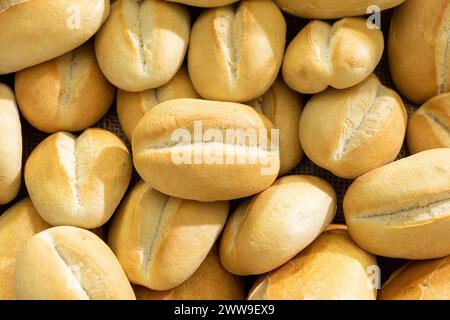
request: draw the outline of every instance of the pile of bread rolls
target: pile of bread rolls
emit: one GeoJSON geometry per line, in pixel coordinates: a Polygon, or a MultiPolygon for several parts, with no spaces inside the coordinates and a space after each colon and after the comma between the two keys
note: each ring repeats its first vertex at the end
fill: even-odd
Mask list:
{"type": "Polygon", "coordinates": [[[450,0],[101,0],[0,0],[0,204],[5,210],[0,216],[0,299],[255,299],[450,299],[450,0]],[[329,179],[299,172],[306,160],[327,171],[334,177],[352,182],[342,198],[329,179]],[[261,139],[254,145],[246,139],[215,140],[231,130],[259,132],[261,139]],[[386,86],[374,73],[384,54],[388,57],[394,85],[386,86]],[[107,115],[119,119],[122,134],[101,128],[96,124],[107,115]],[[386,280],[390,273],[377,263],[377,256],[385,261],[410,260],[386,280]],[[197,137],[199,122],[205,134],[191,141],[173,141],[174,132],[180,132],[197,137]],[[242,161],[200,161],[205,154],[236,157],[242,161]],[[35,138],[30,131],[44,137],[29,154],[22,149],[35,138]],[[195,161],[175,161],[174,154],[190,154],[195,161]],[[343,211],[346,224],[336,224],[336,213],[343,211]],[[408,146],[409,156],[399,157],[400,151],[408,146]],[[406,105],[417,106],[408,116],[406,105]],[[252,162],[254,153],[262,158],[252,162]]]}

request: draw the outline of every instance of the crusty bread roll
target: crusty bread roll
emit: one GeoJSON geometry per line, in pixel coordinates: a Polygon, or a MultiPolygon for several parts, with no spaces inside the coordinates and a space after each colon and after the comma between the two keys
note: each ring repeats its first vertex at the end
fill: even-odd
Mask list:
{"type": "Polygon", "coordinates": [[[327,22],[316,20],[312,21],[304,28],[299,33],[290,44],[286,52],[282,68],[284,80],[293,89],[304,94],[315,94],[323,91],[329,86],[339,89],[345,89],[356,85],[368,77],[375,69],[382,56],[384,47],[383,33],[378,29],[368,29],[366,20],[362,18],[345,18],[331,25],[327,22]]]}
{"type": "Polygon", "coordinates": [[[15,72],[49,60],[61,55],[79,46],[94,35],[108,16],[110,11],[110,0],[60,0],[56,1],[40,0],[27,1],[23,0],[2,0],[0,4],[0,31],[0,49],[0,74],[15,72]]]}
{"type": "Polygon", "coordinates": [[[412,261],[408,263],[403,267],[395,272],[383,286],[379,294],[379,300],[450,300],[450,256],[446,256],[445,258],[421,261],[412,261]]]}
{"type": "Polygon", "coordinates": [[[196,99],[176,99],[159,104],[144,115],[133,133],[132,145],[135,168],[143,179],[159,191],[178,198],[203,201],[229,200],[253,195],[265,189],[273,183],[279,173],[279,151],[275,131],[272,124],[265,116],[248,106],[235,103],[209,101],[196,99]]]}
{"type": "Polygon", "coordinates": [[[276,128],[280,130],[280,175],[284,174],[296,167],[303,157],[303,151],[301,147],[298,133],[299,131],[299,123],[301,114],[303,107],[303,97],[292,90],[280,79],[277,79],[273,86],[263,95],[256,99],[246,103],[265,115],[273,123],[276,128]]]}
{"type": "Polygon", "coordinates": [[[104,116],[114,100],[115,88],[105,79],[97,64],[93,43],[88,43],[60,57],[16,73],[15,86],[18,104],[23,115],[33,126],[42,131],[51,133],[59,131],[78,131],[83,130],[93,125],[104,116]]]}
{"type": "Polygon", "coordinates": [[[20,118],[14,94],[10,88],[4,84],[0,83],[0,170],[0,204],[4,204],[13,200],[19,191],[21,181],[22,159],[22,135],[20,118]]]}
{"type": "Polygon", "coordinates": [[[16,297],[13,284],[14,280],[14,273],[17,253],[31,236],[50,227],[39,215],[34,208],[29,198],[26,198],[11,207],[0,216],[0,300],[14,300],[16,297]]]}
{"type": "Polygon", "coordinates": [[[252,300],[376,300],[377,294],[375,285],[376,281],[371,270],[375,270],[377,263],[375,257],[361,249],[353,242],[345,228],[335,227],[326,230],[309,246],[294,258],[278,269],[258,279],[251,291],[248,298],[252,300]]]}
{"type": "Polygon", "coordinates": [[[236,2],[240,0],[167,0],[165,1],[181,3],[192,6],[203,7],[216,7],[228,5],[236,2]]]}
{"type": "Polygon", "coordinates": [[[324,92],[313,97],[307,104],[302,114],[300,122],[300,138],[302,146],[307,156],[317,165],[330,171],[338,177],[353,179],[371,170],[381,166],[394,160],[401,149],[405,135],[407,123],[407,114],[402,101],[397,93],[381,84],[375,75],[373,75],[357,86],[343,90],[338,90],[330,88],[324,92]]]}
{"type": "Polygon", "coordinates": [[[351,16],[365,15],[370,7],[374,5],[379,7],[382,10],[388,9],[397,6],[406,0],[319,0],[321,1],[313,0],[274,0],[284,11],[290,14],[305,18],[322,19],[336,19],[351,16]]]}
{"type": "Polygon", "coordinates": [[[220,256],[223,266],[229,271],[235,274],[242,275],[261,274],[272,270],[287,262],[312,242],[334,218],[336,211],[336,195],[331,185],[322,179],[310,176],[293,175],[285,177],[278,180],[270,187],[253,198],[252,202],[246,202],[235,211],[227,223],[220,244],[220,256]]]}
{"type": "Polygon", "coordinates": [[[392,77],[400,92],[412,102],[420,104],[438,94],[450,91],[450,66],[448,62],[450,58],[450,52],[448,44],[448,36],[450,25],[450,0],[434,0],[430,1],[416,0],[409,0],[394,10],[390,28],[388,47],[390,67],[392,77]]]}
{"type": "Polygon", "coordinates": [[[159,87],[165,84],[175,75],[182,63],[187,49],[190,31],[190,16],[186,9],[181,5],[159,0],[144,0],[140,1],[128,0],[119,0],[112,4],[111,15],[96,36],[96,52],[99,65],[108,80],[119,88],[128,91],[137,92],[159,87]]]}
{"type": "Polygon", "coordinates": [[[407,132],[407,139],[409,150],[412,154],[431,149],[440,148],[450,148],[450,93],[446,93],[437,96],[429,100],[419,109],[415,112],[409,120],[407,132]]]}
{"type": "Polygon", "coordinates": [[[193,86],[186,68],[182,67],[178,72],[168,83],[157,89],[152,89],[141,92],[128,92],[119,89],[117,97],[117,111],[120,124],[124,132],[130,141],[131,141],[133,131],[145,113],[155,106],[165,101],[181,98],[192,98],[196,99],[200,97],[193,86]]]}
{"type": "Polygon", "coordinates": [[[371,253],[387,257],[411,259],[430,259],[442,257],[450,254],[450,178],[450,148],[425,151],[374,170],[357,179],[350,187],[345,196],[343,206],[345,217],[351,236],[359,246],[371,253]]]}
{"type": "Polygon", "coordinates": [[[226,271],[220,263],[218,255],[214,247],[197,270],[189,279],[179,286],[171,290],[163,291],[156,291],[140,286],[135,286],[134,291],[138,300],[243,300],[246,296],[243,279],[226,271]]]}
{"type": "Polygon", "coordinates": [[[113,253],[103,241],[91,232],[80,228],[65,226],[51,228],[41,232],[28,239],[17,255],[14,284],[17,299],[34,300],[134,300],[135,296],[122,268],[113,253]]]}
{"type": "Polygon", "coordinates": [[[130,281],[156,290],[166,290],[174,288],[180,285],[190,277],[197,269],[210,251],[226,222],[229,206],[228,202],[218,202],[206,203],[179,199],[168,196],[157,191],[141,180],[129,194],[114,219],[110,229],[108,243],[122,265],[130,281]]]}
{"type": "Polygon", "coordinates": [[[264,94],[275,81],[282,62],[284,52],[286,31],[286,23],[279,9],[271,0],[247,0],[239,3],[237,7],[229,6],[211,9],[204,11],[193,25],[188,56],[188,66],[192,81],[197,91],[205,99],[225,101],[242,102],[254,99],[264,94]]]}
{"type": "Polygon", "coordinates": [[[87,129],[78,138],[69,133],[61,132],[53,134],[38,145],[29,156],[25,166],[25,182],[30,196],[37,210],[43,219],[52,225],[71,225],[86,228],[96,228],[104,224],[111,216],[125,193],[131,178],[132,164],[129,152],[124,144],[111,132],[101,129],[87,129]]]}

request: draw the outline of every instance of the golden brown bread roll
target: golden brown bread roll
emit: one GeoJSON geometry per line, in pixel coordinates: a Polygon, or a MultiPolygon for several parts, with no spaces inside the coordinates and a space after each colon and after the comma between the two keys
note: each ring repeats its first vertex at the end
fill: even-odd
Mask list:
{"type": "Polygon", "coordinates": [[[192,6],[203,7],[216,7],[228,5],[236,2],[240,0],[165,0],[171,2],[175,2],[192,6]]]}
{"type": "Polygon", "coordinates": [[[360,247],[374,254],[387,257],[411,259],[417,260],[438,258],[450,254],[450,194],[450,148],[425,151],[374,170],[358,178],[350,187],[345,196],[343,206],[345,217],[351,236],[360,247]]]}
{"type": "Polygon", "coordinates": [[[437,96],[429,100],[413,114],[409,120],[407,132],[407,139],[409,151],[413,154],[430,149],[441,148],[450,148],[450,93],[446,93],[437,96]]]}
{"type": "Polygon", "coordinates": [[[60,132],[52,135],[39,144],[30,155],[25,166],[25,182],[31,199],[37,210],[43,219],[52,225],[71,225],[86,228],[96,228],[104,224],[111,216],[125,193],[131,178],[132,164],[129,152],[124,144],[111,132],[101,129],[92,128],[85,131],[78,137],[68,133],[60,132]]]}
{"type": "Polygon", "coordinates": [[[79,46],[94,35],[109,15],[111,3],[107,0],[61,0],[57,1],[37,0],[30,1],[18,0],[1,0],[0,5],[0,30],[7,30],[0,33],[0,74],[11,73],[47,61],[63,54],[79,46]]]}
{"type": "Polygon", "coordinates": [[[450,300],[450,256],[439,259],[420,261],[412,261],[408,263],[403,267],[395,272],[383,286],[379,294],[379,300],[450,300]]]}
{"type": "Polygon", "coordinates": [[[96,35],[95,45],[97,58],[101,69],[109,81],[122,90],[137,92],[159,87],[165,84],[175,75],[182,63],[188,46],[190,27],[190,16],[186,9],[181,5],[159,0],[144,0],[140,1],[128,0],[118,0],[112,5],[111,16],[96,35]]]}
{"type": "Polygon", "coordinates": [[[311,22],[303,29],[299,33],[289,45],[285,55],[282,70],[284,79],[291,88],[302,93],[313,94],[322,92],[329,86],[339,89],[345,89],[356,85],[368,77],[375,69],[383,54],[384,42],[381,30],[368,28],[366,19],[361,18],[345,18],[331,25],[327,22],[316,20],[311,22]]]}
{"type": "Polygon", "coordinates": [[[17,255],[14,284],[15,291],[18,299],[26,300],[134,300],[135,296],[122,268],[113,253],[103,241],[91,232],[80,228],[65,226],[51,228],[41,232],[28,239],[17,255]]]}
{"type": "Polygon", "coordinates": [[[128,92],[119,89],[117,97],[117,111],[120,124],[128,139],[131,141],[133,131],[145,113],[152,108],[157,105],[168,100],[183,98],[192,98],[196,99],[200,97],[193,86],[186,68],[182,67],[178,72],[168,83],[157,89],[152,89],[141,92],[128,92]]]}
{"type": "Polygon", "coordinates": [[[416,0],[409,0],[394,10],[390,27],[388,47],[389,51],[389,63],[393,80],[402,94],[412,102],[420,104],[438,94],[450,91],[450,71],[449,64],[450,52],[448,44],[448,31],[450,27],[450,0],[434,0],[430,1],[416,0]]]}
{"type": "Polygon", "coordinates": [[[19,191],[21,181],[22,159],[22,131],[19,112],[16,103],[15,97],[13,92],[7,85],[0,83],[0,160],[0,204],[4,204],[9,202],[15,198],[19,191]]]}
{"type": "Polygon", "coordinates": [[[336,195],[331,185],[322,179],[310,176],[293,175],[285,177],[278,180],[270,187],[253,198],[251,202],[244,203],[233,214],[227,223],[220,244],[220,254],[221,262],[227,270],[235,274],[242,275],[261,274],[272,270],[287,262],[312,242],[327,226],[334,218],[336,211],[336,195]]]}
{"type": "Polygon", "coordinates": [[[83,130],[93,125],[104,116],[114,100],[115,89],[105,78],[99,68],[95,56],[93,43],[88,43],[60,57],[16,73],[15,86],[19,108],[26,119],[39,130],[51,133],[59,131],[78,131],[83,130]]]}
{"type": "Polygon", "coordinates": [[[174,288],[180,285],[190,277],[197,269],[210,251],[221,231],[227,218],[229,206],[228,202],[221,202],[205,203],[179,199],[168,196],[157,191],[141,180],[129,194],[114,219],[110,229],[108,243],[122,265],[130,281],[156,290],[166,290],[174,288]]]}
{"type": "Polygon", "coordinates": [[[279,9],[271,0],[248,0],[239,2],[237,7],[229,6],[205,10],[193,25],[188,56],[188,64],[190,76],[197,91],[203,98],[211,100],[243,102],[257,98],[266,92],[276,79],[283,57],[286,32],[286,23],[279,9]]]}
{"type": "Polygon", "coordinates": [[[345,228],[334,227],[325,231],[307,248],[283,266],[258,279],[249,295],[249,300],[376,300],[377,292],[375,285],[376,281],[373,271],[376,267],[376,258],[360,248],[353,242],[345,228]]]}
{"type": "Polygon", "coordinates": [[[217,253],[213,248],[197,270],[189,279],[179,286],[171,290],[163,291],[156,291],[140,286],[135,286],[134,291],[138,300],[244,300],[245,294],[243,279],[230,273],[224,269],[220,263],[217,253]]]}
{"type": "Polygon", "coordinates": [[[375,75],[371,75],[368,79],[356,86],[345,90],[338,90],[330,88],[324,92],[313,97],[307,104],[302,114],[300,122],[300,138],[302,146],[307,156],[317,165],[330,171],[338,177],[353,179],[371,170],[393,161],[401,150],[407,126],[407,116],[405,108],[401,99],[397,93],[381,84],[375,75]]]}
{"type": "Polygon", "coordinates": [[[26,198],[17,203],[0,215],[0,300],[14,300],[16,297],[13,284],[14,280],[14,273],[17,253],[31,236],[50,227],[39,215],[34,208],[30,199],[26,198]]]}
{"type": "Polygon", "coordinates": [[[271,122],[263,115],[252,108],[242,104],[194,99],[178,99],[164,102],[153,108],[145,114],[134,131],[132,140],[133,158],[136,169],[142,178],[160,192],[179,198],[201,201],[229,200],[253,195],[265,189],[272,184],[279,172],[279,154],[276,133],[271,122]]]}

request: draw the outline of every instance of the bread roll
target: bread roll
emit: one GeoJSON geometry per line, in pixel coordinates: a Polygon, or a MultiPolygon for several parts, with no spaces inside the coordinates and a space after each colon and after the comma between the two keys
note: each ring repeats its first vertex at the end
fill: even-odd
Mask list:
{"type": "Polygon", "coordinates": [[[140,1],[128,0],[118,0],[112,6],[111,16],[96,35],[96,54],[101,69],[109,81],[122,90],[137,92],[159,87],[168,82],[177,72],[183,61],[188,45],[190,29],[190,15],[183,6],[159,0],[144,0],[140,1]]]}
{"type": "Polygon", "coordinates": [[[379,295],[379,300],[450,300],[450,261],[449,256],[439,259],[410,262],[394,273],[384,285],[379,295]]]}
{"type": "Polygon", "coordinates": [[[78,131],[83,130],[93,125],[104,116],[114,100],[115,89],[106,79],[98,67],[93,44],[89,43],[60,57],[16,73],[15,85],[19,107],[26,120],[39,130],[51,133],[59,131],[78,131]]]}
{"type": "Polygon", "coordinates": [[[350,187],[345,196],[343,206],[346,220],[351,236],[360,247],[374,254],[387,257],[411,259],[417,260],[438,258],[450,254],[450,209],[450,148],[429,150],[398,161],[372,171],[357,179],[350,187]]]}
{"type": "Polygon", "coordinates": [[[26,300],[134,300],[135,296],[122,268],[112,252],[104,242],[93,233],[83,229],[67,226],[61,226],[48,229],[35,235],[28,240],[17,255],[14,284],[17,299],[26,300]]]}
{"type": "Polygon", "coordinates": [[[256,99],[246,103],[265,115],[273,123],[276,128],[280,130],[280,170],[279,174],[282,175],[288,172],[297,166],[303,156],[303,151],[301,147],[298,134],[299,130],[299,123],[303,105],[303,98],[290,88],[279,78],[270,89],[262,96],[256,99]]]}
{"type": "Polygon", "coordinates": [[[395,9],[390,28],[388,45],[389,49],[389,63],[392,77],[400,92],[412,102],[420,104],[438,94],[450,91],[450,70],[448,61],[450,57],[450,52],[448,44],[448,34],[450,26],[450,1],[444,0],[425,1],[421,0],[408,0],[402,5],[395,9]]]}
{"type": "Polygon", "coordinates": [[[194,99],[178,99],[161,103],[145,114],[134,131],[132,142],[135,168],[143,179],[160,192],[179,198],[201,201],[229,200],[253,195],[265,189],[272,184],[279,172],[279,153],[276,134],[272,124],[269,120],[249,106],[234,103],[218,102],[194,99]]]}
{"type": "Polygon", "coordinates": [[[274,0],[284,11],[290,14],[305,18],[320,19],[336,19],[351,16],[365,15],[370,7],[374,5],[378,6],[382,10],[388,9],[398,5],[406,0],[319,0],[321,1],[313,0],[274,0]]]}
{"type": "Polygon", "coordinates": [[[110,229],[108,243],[118,258],[131,282],[157,290],[167,290],[179,286],[195,272],[207,255],[220,233],[227,218],[229,206],[228,202],[221,202],[205,203],[179,199],[168,196],[157,191],[141,180],[133,189],[124,202],[114,219],[110,229]]]}
{"type": "Polygon", "coordinates": [[[102,225],[110,218],[124,194],[131,178],[132,164],[129,153],[126,147],[114,134],[102,129],[87,129],[78,138],[69,133],[61,132],[52,135],[39,144],[30,155],[25,166],[25,182],[30,196],[37,210],[43,219],[52,225],[71,225],[86,228],[96,228],[102,225]]]}
{"type": "Polygon", "coordinates": [[[192,6],[203,7],[216,7],[223,6],[240,1],[238,0],[166,0],[166,1],[180,3],[192,6]]]}
{"type": "Polygon", "coordinates": [[[407,123],[407,114],[402,101],[396,92],[382,85],[376,76],[372,75],[358,86],[343,90],[329,89],[322,93],[315,96],[309,101],[304,110],[300,122],[300,138],[302,146],[307,156],[317,165],[330,171],[338,177],[352,179],[394,160],[401,149],[405,135],[407,123]]]}
{"type": "Polygon", "coordinates": [[[120,124],[127,137],[131,141],[133,131],[145,113],[152,108],[162,102],[169,100],[181,98],[200,98],[200,97],[193,87],[188,72],[183,66],[174,77],[166,84],[160,88],[147,90],[142,92],[129,92],[121,90],[118,90],[117,102],[117,111],[120,124]]]}
{"type": "Polygon", "coordinates": [[[188,56],[189,72],[195,88],[203,98],[213,100],[243,102],[254,99],[264,94],[270,87],[276,79],[283,57],[285,44],[286,28],[285,20],[277,6],[270,0],[247,0],[239,3],[237,7],[229,6],[211,9],[204,11],[193,25],[188,56]]]}
{"type": "Polygon", "coordinates": [[[4,204],[10,202],[18,194],[21,182],[22,158],[22,135],[20,118],[14,94],[10,88],[4,84],[0,83],[0,160],[0,204],[4,204]]]}
{"type": "Polygon", "coordinates": [[[13,284],[17,252],[21,249],[25,242],[33,235],[50,227],[48,224],[43,221],[34,208],[29,198],[26,198],[11,207],[0,216],[0,270],[0,300],[14,300],[16,297],[13,284]]]}
{"type": "Polygon", "coordinates": [[[291,88],[302,93],[313,94],[322,92],[329,86],[339,89],[345,89],[356,85],[368,77],[375,69],[383,54],[384,42],[381,30],[368,28],[366,19],[361,18],[345,18],[331,25],[327,22],[316,20],[312,21],[303,29],[299,33],[289,45],[285,55],[282,70],[284,79],[291,88]]]}
{"type": "Polygon", "coordinates": [[[226,225],[220,244],[220,255],[223,266],[229,271],[235,274],[242,275],[261,274],[272,270],[287,262],[312,242],[334,218],[336,211],[336,195],[331,185],[325,181],[315,177],[294,175],[279,179],[272,186],[253,198],[252,202],[246,202],[235,211],[226,225]]]}
{"type": "Polygon", "coordinates": [[[38,0],[27,1],[23,0],[2,0],[0,4],[0,30],[7,30],[0,33],[0,74],[15,72],[30,67],[57,57],[79,46],[94,35],[108,16],[110,11],[110,2],[106,0],[60,0],[56,1],[38,0]]]}
{"type": "Polygon", "coordinates": [[[407,136],[409,151],[413,154],[430,149],[441,148],[450,148],[450,93],[435,96],[424,104],[424,105],[413,114],[408,123],[407,136]]]}
{"type": "Polygon", "coordinates": [[[220,263],[218,255],[213,249],[207,256],[195,273],[189,279],[179,286],[171,290],[165,291],[156,291],[140,286],[135,286],[134,290],[138,300],[243,300],[246,294],[244,288],[243,279],[231,274],[224,269],[220,263]]]}
{"type": "Polygon", "coordinates": [[[249,295],[249,300],[376,300],[377,295],[373,275],[377,263],[375,257],[361,249],[353,242],[345,228],[335,227],[323,232],[312,244],[294,258],[278,269],[258,279],[249,295]]]}

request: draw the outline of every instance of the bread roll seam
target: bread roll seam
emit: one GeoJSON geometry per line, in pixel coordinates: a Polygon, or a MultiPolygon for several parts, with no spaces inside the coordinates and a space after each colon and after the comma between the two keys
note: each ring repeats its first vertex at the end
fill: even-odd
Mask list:
{"type": "Polygon", "coordinates": [[[431,112],[424,112],[423,114],[430,120],[434,123],[439,127],[442,128],[450,137],[450,126],[449,126],[443,121],[441,119],[431,112]]]}

